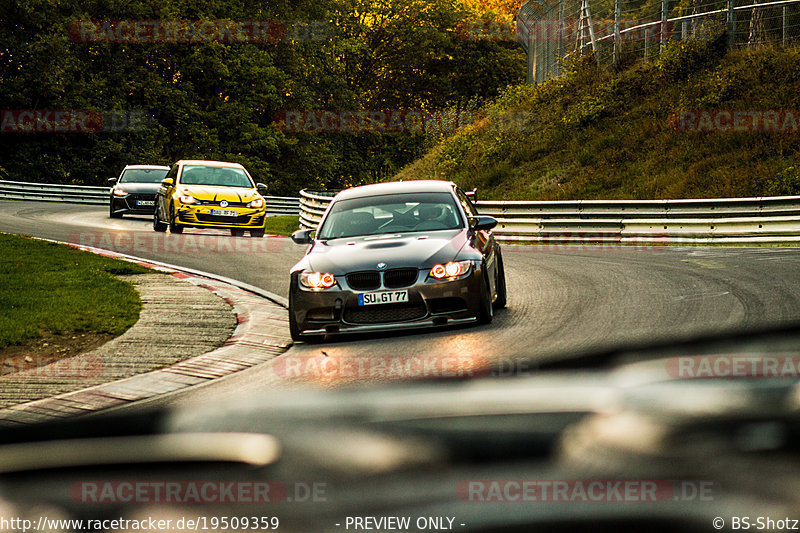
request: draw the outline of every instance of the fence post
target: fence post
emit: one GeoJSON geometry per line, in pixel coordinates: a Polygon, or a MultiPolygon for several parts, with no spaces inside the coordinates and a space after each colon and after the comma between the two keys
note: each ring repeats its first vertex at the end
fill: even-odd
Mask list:
{"type": "Polygon", "coordinates": [[[534,75],[535,68],[534,57],[535,52],[534,49],[534,39],[533,35],[536,30],[534,27],[529,28],[528,37],[527,64],[527,83],[530,85],[535,85],[536,81],[534,75]]]}
{"type": "Polygon", "coordinates": [[[544,76],[545,81],[555,74],[553,66],[553,60],[551,36],[551,12],[549,9],[545,16],[545,21],[542,34],[544,42],[545,69],[544,76]]]}
{"type": "Polygon", "coordinates": [[[787,36],[788,14],[788,6],[784,5],[782,9],[782,43],[785,48],[787,44],[787,36]]]}
{"type": "Polygon", "coordinates": [[[660,51],[662,51],[666,45],[666,39],[667,23],[669,7],[669,0],[662,0],[661,15],[661,22],[660,45],[660,51]]]}
{"type": "Polygon", "coordinates": [[[621,15],[621,0],[615,0],[615,9],[614,32],[613,66],[618,66],[621,43],[620,25],[621,15]]]}
{"type": "Polygon", "coordinates": [[[735,45],[735,41],[736,23],[734,7],[734,0],[728,0],[728,47],[731,48],[735,45]]]}
{"type": "MultiPolygon", "coordinates": [[[[560,0],[559,5],[559,22],[558,26],[559,30],[558,43],[558,54],[559,60],[564,57],[566,46],[566,40],[567,38],[565,30],[566,26],[565,15],[565,0],[560,0]]],[[[560,75],[560,64],[558,68],[560,75]]]]}

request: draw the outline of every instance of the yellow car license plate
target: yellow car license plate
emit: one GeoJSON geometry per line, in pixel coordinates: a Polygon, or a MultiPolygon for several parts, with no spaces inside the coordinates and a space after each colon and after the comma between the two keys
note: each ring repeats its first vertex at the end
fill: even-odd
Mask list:
{"type": "Polygon", "coordinates": [[[212,209],[211,211],[211,215],[220,216],[225,216],[234,217],[238,215],[238,212],[234,210],[220,210],[212,209]]]}

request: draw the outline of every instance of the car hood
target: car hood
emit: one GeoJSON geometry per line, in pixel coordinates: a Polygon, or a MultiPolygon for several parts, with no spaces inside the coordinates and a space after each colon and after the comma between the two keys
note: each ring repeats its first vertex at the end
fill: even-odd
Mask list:
{"type": "Polygon", "coordinates": [[[154,194],[157,192],[161,185],[160,183],[146,183],[126,182],[116,184],[115,188],[123,190],[129,193],[149,193],[154,194]]]}
{"type": "Polygon", "coordinates": [[[229,202],[249,202],[258,195],[255,189],[214,186],[192,185],[186,185],[180,184],[178,190],[183,194],[188,194],[201,201],[209,201],[209,202],[225,200],[229,202]]]}
{"type": "Polygon", "coordinates": [[[331,272],[337,274],[363,270],[376,270],[378,263],[385,263],[387,269],[407,267],[424,268],[456,259],[458,253],[468,241],[466,230],[446,230],[422,234],[414,233],[347,238],[315,242],[304,260],[306,264],[301,266],[314,270],[331,272]]]}

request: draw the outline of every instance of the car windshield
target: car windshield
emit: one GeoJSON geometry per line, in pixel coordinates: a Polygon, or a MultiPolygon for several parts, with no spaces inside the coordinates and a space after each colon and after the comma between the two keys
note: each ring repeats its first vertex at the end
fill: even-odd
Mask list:
{"type": "Polygon", "coordinates": [[[233,187],[250,188],[254,186],[252,182],[244,170],[240,168],[228,167],[204,166],[185,166],[179,182],[185,185],[203,185],[233,187]]]}
{"type": "Polygon", "coordinates": [[[447,193],[413,193],[365,197],[336,201],[319,233],[319,239],[344,238],[402,232],[418,232],[457,229],[462,227],[462,221],[452,196],[447,193]]]}
{"type": "Polygon", "coordinates": [[[168,169],[126,169],[123,173],[118,183],[157,183],[164,179],[168,172],[168,169]]]}

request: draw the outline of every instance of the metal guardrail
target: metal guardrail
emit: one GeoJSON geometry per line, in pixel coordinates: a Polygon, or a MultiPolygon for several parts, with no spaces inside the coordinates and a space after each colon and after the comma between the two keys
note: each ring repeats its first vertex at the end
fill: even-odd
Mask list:
{"type": "MultiPolygon", "coordinates": [[[[740,244],[753,243],[800,242],[800,196],[681,200],[589,200],[563,201],[480,201],[475,204],[481,214],[493,216],[500,222],[493,232],[499,242],[525,244],[690,244],[713,243],[740,244]]],[[[300,227],[312,229],[316,227],[332,198],[321,193],[302,190],[301,195],[300,227]]]]}
{"type": "Polygon", "coordinates": [[[300,205],[300,199],[296,197],[286,197],[264,196],[266,204],[267,215],[271,216],[286,215],[292,215],[296,216],[300,214],[301,210],[300,205]]]}
{"type": "Polygon", "coordinates": [[[48,184],[44,183],[34,183],[7,181],[0,181],[0,199],[60,202],[99,205],[106,205],[109,201],[109,187],[103,187],[48,184]]]}
{"type": "MultiPolygon", "coordinates": [[[[539,201],[480,201],[475,204],[482,214],[494,216],[500,222],[494,232],[499,242],[526,244],[565,244],[574,243],[597,244],[673,244],[724,243],[732,244],[790,242],[800,242],[800,196],[683,200],[586,200],[543,202],[539,201]]],[[[100,205],[108,204],[109,188],[6,181],[0,180],[0,199],[29,200],[100,205]]],[[[266,196],[267,212],[271,215],[299,215],[301,228],[316,228],[335,193],[302,190],[299,198],[266,196]]]]}
{"type": "MultiPolygon", "coordinates": [[[[20,182],[0,180],[0,199],[55,202],[97,205],[109,205],[110,187],[84,186],[20,182]]],[[[265,196],[268,215],[298,215],[300,211],[300,198],[290,197],[265,196]]]]}

